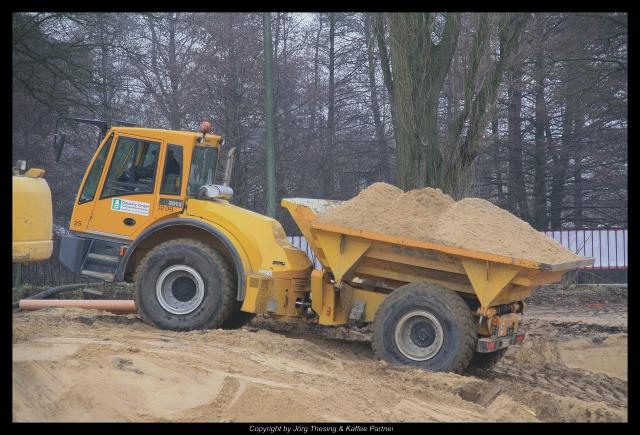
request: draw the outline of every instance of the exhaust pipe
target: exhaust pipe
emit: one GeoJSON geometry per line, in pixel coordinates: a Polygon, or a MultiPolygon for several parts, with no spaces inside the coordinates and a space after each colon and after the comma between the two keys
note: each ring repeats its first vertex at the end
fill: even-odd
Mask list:
{"type": "Polygon", "coordinates": [[[23,299],[19,301],[19,310],[31,311],[49,307],[60,308],[73,308],[92,309],[108,311],[114,314],[134,314],[138,312],[134,300],[59,300],[37,299],[23,299]]]}
{"type": "Polygon", "coordinates": [[[234,161],[234,157],[236,149],[236,147],[234,147],[229,150],[226,163],[224,175],[223,184],[225,186],[229,186],[231,179],[234,161]]]}

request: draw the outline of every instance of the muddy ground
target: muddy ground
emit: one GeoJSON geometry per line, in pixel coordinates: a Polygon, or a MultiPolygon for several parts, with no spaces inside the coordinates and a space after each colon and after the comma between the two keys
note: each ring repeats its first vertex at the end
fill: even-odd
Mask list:
{"type": "Polygon", "coordinates": [[[177,333],[155,329],[141,322],[136,315],[118,316],[103,312],[74,309],[48,309],[35,312],[15,312],[13,322],[13,421],[216,421],[305,422],[512,421],[614,422],[627,421],[627,288],[584,286],[547,286],[535,291],[524,312],[528,337],[522,346],[513,346],[494,370],[457,375],[389,365],[374,358],[368,329],[348,328],[327,328],[295,322],[284,323],[259,316],[240,330],[214,330],[177,333]],[[475,394],[491,390],[499,393],[480,401],[475,394]]]}

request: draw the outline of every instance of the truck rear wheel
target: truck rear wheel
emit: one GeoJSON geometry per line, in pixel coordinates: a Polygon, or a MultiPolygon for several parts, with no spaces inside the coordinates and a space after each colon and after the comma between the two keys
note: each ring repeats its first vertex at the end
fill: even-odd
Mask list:
{"type": "Polygon", "coordinates": [[[429,283],[416,283],[403,286],[396,289],[382,302],[375,316],[373,330],[373,348],[378,357],[393,364],[411,365],[434,371],[451,371],[461,373],[467,368],[473,356],[477,341],[477,336],[472,314],[464,300],[453,291],[429,283]]]}
{"type": "Polygon", "coordinates": [[[148,252],[137,267],[134,279],[136,304],[140,315],[145,322],[160,328],[179,331],[220,327],[231,316],[235,301],[236,279],[226,259],[215,249],[201,242],[190,239],[175,239],[160,244],[148,252]]]}

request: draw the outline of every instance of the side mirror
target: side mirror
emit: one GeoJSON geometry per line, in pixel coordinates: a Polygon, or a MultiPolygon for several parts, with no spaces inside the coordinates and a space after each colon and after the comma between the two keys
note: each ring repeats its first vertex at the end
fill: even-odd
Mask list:
{"type": "Polygon", "coordinates": [[[56,133],[54,136],[54,141],[53,145],[55,153],[55,162],[57,163],[59,162],[61,157],[64,144],[65,143],[66,135],[65,133],[56,133]]]}

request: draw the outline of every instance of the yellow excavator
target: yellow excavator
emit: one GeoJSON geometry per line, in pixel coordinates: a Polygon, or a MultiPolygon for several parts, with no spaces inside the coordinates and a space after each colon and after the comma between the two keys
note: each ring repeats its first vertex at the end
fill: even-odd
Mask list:
{"type": "MultiPolygon", "coordinates": [[[[160,328],[180,331],[240,325],[256,313],[268,314],[277,319],[296,317],[323,325],[373,324],[373,346],[377,356],[392,363],[412,365],[435,371],[463,371],[470,365],[487,368],[501,357],[509,346],[524,341],[522,326],[523,301],[536,286],[560,280],[570,270],[593,263],[593,258],[558,264],[544,263],[320,223],[317,217],[341,202],[318,199],[290,198],[282,200],[323,267],[316,270],[305,253],[291,245],[279,221],[229,203],[234,191],[228,186],[232,159],[228,159],[222,183],[215,183],[223,137],[211,133],[211,125],[205,121],[198,132],[101,125],[105,133],[76,193],[69,234],[62,237],[58,258],[72,271],[108,282],[133,282],[136,296],[131,306],[145,322],[160,328]]],[[[53,143],[58,159],[62,151],[64,136],[59,134],[53,143]]]]}

